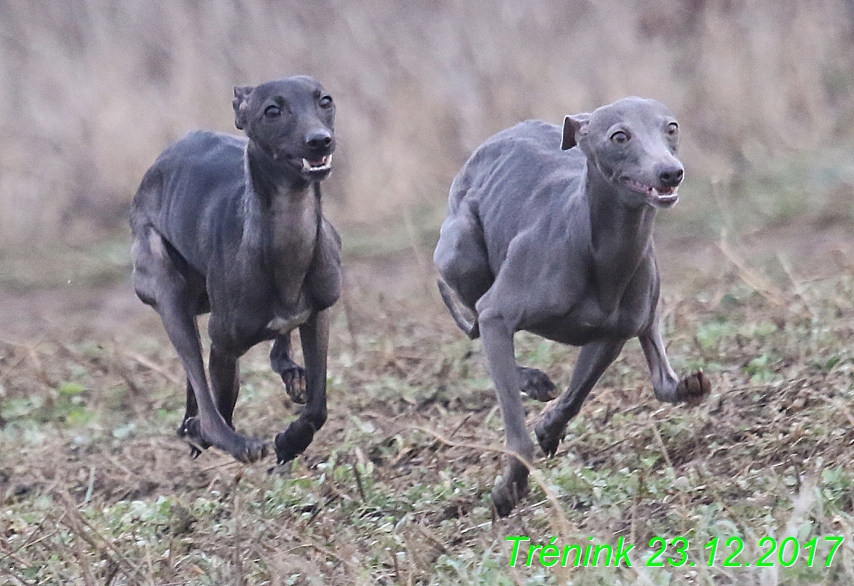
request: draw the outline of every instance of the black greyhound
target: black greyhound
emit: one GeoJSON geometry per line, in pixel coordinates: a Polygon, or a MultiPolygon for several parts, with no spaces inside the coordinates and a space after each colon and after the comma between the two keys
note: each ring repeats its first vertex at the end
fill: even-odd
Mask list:
{"type": "Polygon", "coordinates": [[[238,360],[252,345],[274,338],[270,365],[281,375],[289,395],[306,405],[302,415],[274,440],[278,463],[289,461],[305,450],[326,419],[326,369],[330,307],[340,297],[340,236],[322,214],[319,182],[329,175],[335,143],[333,127],[336,106],[318,81],[301,75],[252,87],[235,87],[233,103],[236,127],[245,131],[248,138],[209,132],[193,132],[163,152],[144,177],[133,202],[130,221],[133,234],[133,281],[138,297],[157,311],[187,373],[187,408],[179,433],[192,443],[195,455],[212,444],[243,462],[253,462],[266,455],[266,443],[237,434],[231,421],[239,390],[238,360]],[[205,374],[196,316],[210,311],[210,384],[205,374]],[[290,360],[290,332],[299,327],[306,366],[305,371],[290,360]]]}

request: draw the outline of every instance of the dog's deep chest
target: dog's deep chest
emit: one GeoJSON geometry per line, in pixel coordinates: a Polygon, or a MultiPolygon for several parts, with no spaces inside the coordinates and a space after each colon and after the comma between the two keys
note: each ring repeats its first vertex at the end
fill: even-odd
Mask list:
{"type": "Polygon", "coordinates": [[[649,324],[657,304],[657,296],[654,276],[643,271],[629,284],[620,297],[604,303],[597,296],[593,290],[589,289],[574,297],[576,301],[567,306],[566,311],[555,315],[545,316],[526,329],[544,337],[563,343],[579,346],[600,339],[618,339],[625,340],[635,337],[649,324]]]}
{"type": "Polygon", "coordinates": [[[244,239],[242,252],[233,257],[235,261],[225,279],[226,286],[219,290],[212,311],[227,324],[233,339],[241,346],[250,346],[259,341],[289,332],[306,322],[314,309],[307,287],[317,247],[319,214],[318,203],[310,189],[298,192],[281,188],[266,199],[266,204],[262,204],[265,198],[252,199],[244,229],[244,239]]]}
{"type": "Polygon", "coordinates": [[[294,197],[290,194],[279,194],[273,200],[270,205],[272,238],[270,250],[276,293],[276,301],[272,309],[273,316],[265,327],[270,330],[279,334],[287,333],[302,324],[309,318],[311,311],[303,291],[307,274],[310,269],[317,243],[319,218],[315,200],[310,194],[301,194],[301,197],[294,197]]]}

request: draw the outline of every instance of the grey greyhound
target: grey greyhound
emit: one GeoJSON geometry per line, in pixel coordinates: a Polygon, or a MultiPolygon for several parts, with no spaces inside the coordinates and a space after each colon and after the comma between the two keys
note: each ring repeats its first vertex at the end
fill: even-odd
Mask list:
{"type": "MultiPolygon", "coordinates": [[[[513,333],[523,329],[562,343],[581,346],[569,387],[546,412],[534,430],[546,456],[554,455],[567,425],[607,367],[617,358],[626,340],[638,336],[650,370],[655,397],[665,402],[698,401],[712,388],[702,370],[680,380],[670,366],[659,330],[658,306],[660,279],[651,236],[656,210],[674,206],[684,169],[677,157],[679,126],[672,114],[659,102],[632,97],[585,114],[566,117],[562,128],[537,121],[523,122],[492,137],[477,149],[452,183],[448,214],[433,258],[445,282],[439,281],[440,293],[458,325],[472,339],[482,336],[489,371],[494,381],[505,424],[508,450],[530,462],[535,448],[527,432],[520,390],[544,401],[554,398],[554,386],[542,371],[516,366],[513,333]]],[[[515,457],[508,454],[506,472],[491,494],[499,515],[506,516],[528,489],[528,468],[515,457]]]]}
{"type": "Polygon", "coordinates": [[[251,87],[234,87],[235,127],[245,131],[247,138],[212,132],[194,131],[164,151],[144,176],[133,203],[130,221],[134,239],[132,251],[134,287],[140,299],[158,312],[187,373],[186,414],[177,432],[192,444],[194,456],[213,445],[243,462],[255,462],[266,455],[267,443],[235,433],[232,417],[239,390],[238,358],[259,342],[272,339],[271,364],[295,402],[307,403],[301,415],[274,439],[278,463],[289,461],[305,450],[327,418],[326,383],[329,311],[340,295],[340,236],[322,214],[319,182],[329,175],[335,143],[333,127],[336,105],[317,80],[300,75],[251,87]],[[209,383],[205,373],[196,316],[210,311],[209,329],[210,340],[209,383]],[[305,359],[305,370],[290,359],[290,335],[298,327],[305,359]]]}

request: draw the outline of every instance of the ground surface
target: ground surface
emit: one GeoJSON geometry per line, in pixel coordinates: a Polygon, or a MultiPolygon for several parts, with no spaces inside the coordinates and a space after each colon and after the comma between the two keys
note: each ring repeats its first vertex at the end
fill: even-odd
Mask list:
{"type": "MultiPolygon", "coordinates": [[[[713,394],[697,408],[656,403],[638,344],[631,343],[601,381],[552,459],[537,458],[532,493],[508,519],[493,519],[488,493],[501,468],[502,424],[478,342],[469,342],[456,330],[434,291],[428,251],[418,246],[392,256],[349,258],[346,295],[336,308],[329,372],[329,420],[306,453],[288,470],[268,474],[272,459],[246,467],[211,449],[194,461],[174,433],[183,412],[183,373],[154,313],[135,299],[120,266],[110,275],[0,289],[0,583],[19,584],[724,584],[854,584],[854,489],[852,483],[854,328],[854,264],[849,225],[789,224],[723,242],[668,225],[658,239],[664,274],[664,332],[672,362],[680,373],[702,366],[714,382],[713,394]],[[632,567],[566,566],[528,545],[617,544],[634,544],[632,567]],[[525,536],[514,566],[512,536],[525,536]],[[839,535],[845,538],[828,567],[825,562],[839,535]]],[[[235,414],[238,430],[270,439],[298,413],[269,369],[265,348],[258,347],[242,361],[242,395],[235,414]]],[[[546,370],[561,389],[568,384],[576,351],[519,334],[517,353],[521,363],[546,370]]],[[[531,427],[543,406],[526,400],[531,427]]]]}

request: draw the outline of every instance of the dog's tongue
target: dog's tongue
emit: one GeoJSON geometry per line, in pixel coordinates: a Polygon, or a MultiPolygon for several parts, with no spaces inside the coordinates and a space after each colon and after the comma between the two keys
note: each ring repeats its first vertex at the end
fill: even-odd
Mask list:
{"type": "Polygon", "coordinates": [[[308,160],[309,164],[313,167],[321,166],[325,164],[326,162],[326,158],[325,156],[321,158],[314,160],[308,160]]]}

